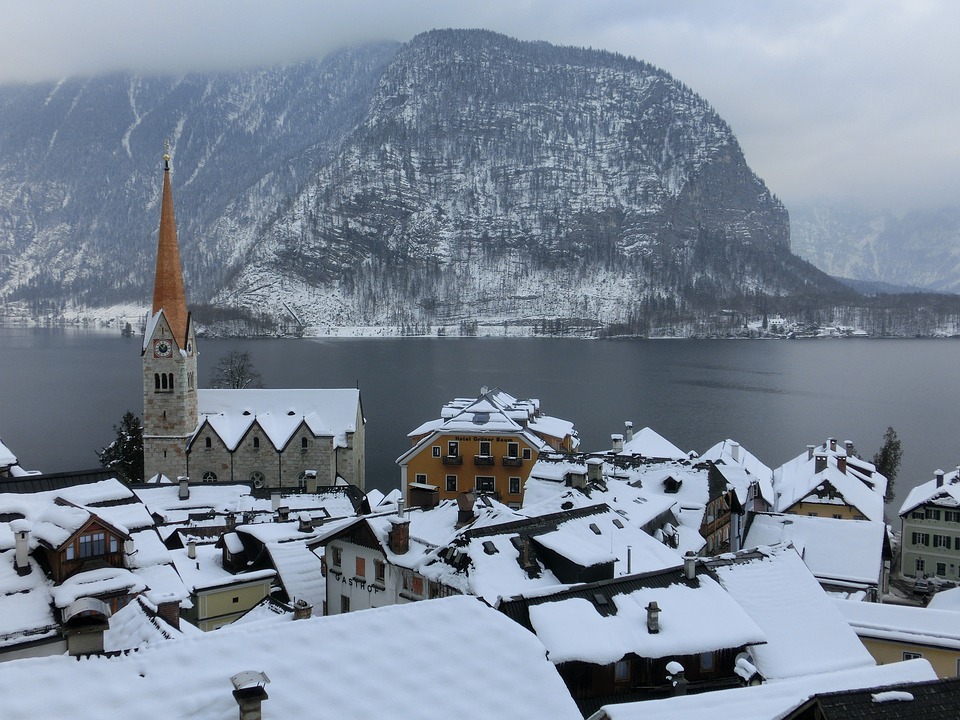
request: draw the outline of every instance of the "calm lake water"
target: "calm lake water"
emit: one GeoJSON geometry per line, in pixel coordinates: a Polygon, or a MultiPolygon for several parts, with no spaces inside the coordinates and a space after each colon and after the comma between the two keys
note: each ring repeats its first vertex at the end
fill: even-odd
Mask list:
{"type": "MultiPolygon", "coordinates": [[[[895,427],[905,451],[898,486],[901,499],[908,488],[960,463],[960,396],[956,372],[960,365],[960,341],[948,340],[663,341],[484,338],[395,338],[316,340],[199,340],[200,384],[205,387],[219,358],[234,348],[249,351],[267,387],[360,387],[367,424],[367,486],[387,490],[400,484],[395,459],[409,446],[406,434],[426,420],[437,417],[443,403],[457,396],[475,396],[483,385],[498,386],[517,397],[538,397],[545,413],[574,421],[586,450],[607,449],[610,434],[622,432],[624,420],[632,420],[636,429],[648,425],[682,449],[702,452],[723,438],[733,438],[773,468],[830,436],[852,440],[867,459],[878,449],[887,425],[895,427]]],[[[1,328],[0,437],[25,467],[51,472],[97,467],[96,449],[112,441],[112,427],[128,408],[142,414],[139,339],[99,331],[1,328]]]]}

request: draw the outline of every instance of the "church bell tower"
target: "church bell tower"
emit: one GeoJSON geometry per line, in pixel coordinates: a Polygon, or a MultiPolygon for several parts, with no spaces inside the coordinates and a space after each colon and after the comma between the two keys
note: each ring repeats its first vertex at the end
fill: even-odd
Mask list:
{"type": "Polygon", "coordinates": [[[179,251],[170,178],[170,155],[165,151],[161,212],[152,311],[147,323],[142,349],[143,384],[144,470],[146,481],[160,473],[175,482],[178,477],[187,475],[187,445],[197,427],[198,416],[197,393],[197,357],[195,333],[187,307],[179,251]]]}

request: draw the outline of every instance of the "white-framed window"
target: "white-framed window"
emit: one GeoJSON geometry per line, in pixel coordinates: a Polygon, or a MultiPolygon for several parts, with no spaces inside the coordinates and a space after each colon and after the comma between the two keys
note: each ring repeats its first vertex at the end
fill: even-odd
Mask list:
{"type": "Polygon", "coordinates": [[[917,558],[915,561],[915,569],[918,574],[922,574],[925,569],[925,560],[922,558],[917,558]]]}
{"type": "Polygon", "coordinates": [[[375,576],[375,581],[380,583],[384,583],[385,579],[385,562],[381,560],[376,559],[374,560],[375,576]]]}
{"type": "Polygon", "coordinates": [[[522,459],[527,460],[531,459],[532,455],[532,452],[530,448],[523,448],[522,453],[522,459]]]}
{"type": "Polygon", "coordinates": [[[332,550],[332,559],[334,567],[340,567],[342,564],[342,548],[333,545],[332,550]]]}
{"type": "Polygon", "coordinates": [[[511,458],[516,458],[520,457],[519,448],[519,443],[515,442],[509,442],[507,446],[507,456],[511,458]]]}
{"type": "Polygon", "coordinates": [[[457,492],[457,479],[458,479],[456,475],[446,475],[445,482],[446,480],[446,492],[457,492]]]}
{"type": "Polygon", "coordinates": [[[425,484],[427,483],[427,474],[421,473],[417,473],[415,476],[415,482],[425,484]]]}
{"type": "Polygon", "coordinates": [[[510,477],[508,484],[508,490],[509,494],[514,495],[519,495],[521,491],[521,477],[510,477]]]}
{"type": "Polygon", "coordinates": [[[907,660],[918,659],[922,658],[922,653],[917,652],[902,651],[902,660],[906,661],[907,660]]]}
{"type": "Polygon", "coordinates": [[[936,565],[936,575],[940,577],[946,577],[946,563],[938,562],[936,565]]]}
{"type": "Polygon", "coordinates": [[[918,545],[929,546],[930,542],[929,533],[912,532],[911,537],[911,543],[914,545],[918,545]]]}
{"type": "Polygon", "coordinates": [[[489,476],[476,476],[475,481],[475,488],[477,492],[485,493],[491,493],[495,491],[495,477],[489,476]]]}
{"type": "Polygon", "coordinates": [[[934,520],[939,521],[941,514],[939,509],[935,508],[925,508],[925,518],[934,520]]]}
{"type": "Polygon", "coordinates": [[[450,457],[458,457],[460,454],[459,445],[459,441],[448,441],[448,450],[447,455],[450,457]]]}
{"type": "Polygon", "coordinates": [[[480,449],[479,454],[482,456],[489,456],[492,454],[491,449],[491,442],[484,440],[485,441],[480,441],[479,445],[480,449]]]}
{"type": "Polygon", "coordinates": [[[952,543],[950,536],[934,534],[932,537],[933,543],[932,547],[936,548],[943,547],[949,549],[952,543]]]}
{"type": "Polygon", "coordinates": [[[441,457],[441,447],[439,446],[432,446],[432,457],[437,458],[441,457]]]}

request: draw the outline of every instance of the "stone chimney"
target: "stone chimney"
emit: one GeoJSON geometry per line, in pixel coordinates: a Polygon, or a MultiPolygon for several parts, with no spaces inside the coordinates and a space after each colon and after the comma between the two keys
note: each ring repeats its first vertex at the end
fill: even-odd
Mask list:
{"type": "Polygon", "coordinates": [[[570,488],[585,489],[587,485],[587,473],[576,471],[572,471],[567,474],[570,488]]]}
{"type": "Polygon", "coordinates": [[[172,593],[164,593],[154,597],[149,591],[146,598],[156,606],[156,615],[175,629],[180,629],[180,600],[175,597],[172,593]]]}
{"type": "Polygon", "coordinates": [[[740,462],[740,447],[739,443],[735,442],[730,442],[730,454],[733,460],[738,463],[740,462]]]}
{"type": "Polygon", "coordinates": [[[181,475],[178,479],[179,486],[178,495],[179,501],[188,500],[190,497],[189,478],[181,475]]]}
{"type": "Polygon", "coordinates": [[[936,487],[939,488],[944,485],[944,472],[942,469],[938,469],[935,473],[936,483],[936,487]]]}
{"type": "Polygon", "coordinates": [[[601,483],[603,480],[603,472],[602,474],[603,462],[601,458],[590,458],[586,460],[587,472],[587,478],[590,483],[601,483]]]}
{"type": "Polygon", "coordinates": [[[309,513],[303,512],[298,514],[298,532],[309,533],[313,531],[313,520],[309,513]]]}
{"type": "Polygon", "coordinates": [[[277,517],[278,522],[285,522],[289,521],[290,517],[290,510],[288,506],[279,506],[276,511],[277,517]]]}
{"type": "Polygon", "coordinates": [[[837,466],[840,471],[845,474],[847,469],[847,457],[839,455],[837,457],[837,466]]]}
{"type": "Polygon", "coordinates": [[[807,459],[808,461],[813,459],[814,455],[815,446],[811,444],[807,444],[807,459]]]}
{"type": "Polygon", "coordinates": [[[625,442],[630,443],[633,439],[633,421],[625,421],[625,432],[624,434],[625,438],[625,442]]]}
{"type": "Polygon", "coordinates": [[[854,443],[849,440],[845,440],[844,443],[845,450],[849,458],[855,456],[855,450],[854,443]]]}
{"type": "Polygon", "coordinates": [[[819,473],[824,471],[827,467],[827,454],[817,454],[815,457],[815,473],[819,473]]]}
{"type": "Polygon", "coordinates": [[[837,448],[837,441],[835,437],[830,437],[828,440],[830,449],[832,452],[836,452],[837,448]]]}
{"type": "Polygon", "coordinates": [[[31,571],[31,567],[29,563],[29,544],[32,525],[28,520],[20,518],[11,522],[10,526],[15,536],[15,567],[18,575],[23,576],[28,575],[31,571]]]}
{"type": "Polygon", "coordinates": [[[686,580],[693,580],[695,577],[695,572],[697,556],[692,551],[688,551],[684,556],[683,573],[686,580]]]}
{"type": "Polygon", "coordinates": [[[611,437],[612,448],[613,452],[618,453],[623,451],[624,447],[624,442],[623,435],[619,434],[612,434],[611,437]]]}
{"type": "Polygon", "coordinates": [[[403,517],[390,517],[391,528],[388,534],[389,547],[394,554],[401,555],[409,551],[410,521],[403,517]]]}
{"type": "Polygon", "coordinates": [[[464,492],[457,495],[458,515],[456,525],[457,529],[471,522],[475,519],[474,507],[476,500],[475,494],[471,492],[464,492]]]}
{"type": "Polygon", "coordinates": [[[660,609],[656,601],[652,601],[646,606],[647,616],[647,625],[648,633],[653,634],[658,634],[660,630],[659,619],[660,609]]]}
{"type": "Polygon", "coordinates": [[[309,619],[312,615],[312,605],[303,599],[298,599],[294,604],[294,620],[309,619]]]}

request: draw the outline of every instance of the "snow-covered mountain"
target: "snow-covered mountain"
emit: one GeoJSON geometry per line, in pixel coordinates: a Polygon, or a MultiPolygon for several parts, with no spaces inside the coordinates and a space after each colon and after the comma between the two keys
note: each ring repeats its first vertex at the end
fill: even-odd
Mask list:
{"type": "Polygon", "coordinates": [[[458,325],[495,320],[535,327],[549,320],[645,332],[654,322],[722,307],[754,307],[768,296],[845,297],[848,291],[791,253],[787,212],[747,165],[731,129],[703,99],[662,70],[630,58],[598,51],[521,42],[486,31],[430,31],[403,45],[384,44],[344,51],[320,61],[267,70],[165,78],[109,77],[0,88],[0,294],[43,311],[148,300],[159,200],[162,140],[170,138],[182,255],[192,305],[207,302],[275,317],[294,315],[307,325],[458,325]]]}
{"type": "Polygon", "coordinates": [[[791,206],[792,247],[797,254],[834,276],[953,293],[960,293],[960,206],[930,210],[916,210],[901,214],[838,203],[820,203],[791,206]]]}

